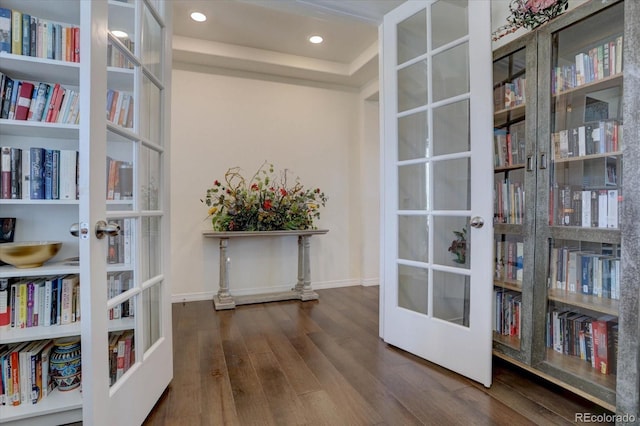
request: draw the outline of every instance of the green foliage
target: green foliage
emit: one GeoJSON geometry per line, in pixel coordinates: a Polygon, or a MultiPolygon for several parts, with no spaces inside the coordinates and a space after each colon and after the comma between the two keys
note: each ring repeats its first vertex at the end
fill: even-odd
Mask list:
{"type": "Polygon", "coordinates": [[[227,170],[224,177],[224,183],[216,180],[211,188],[207,189],[205,199],[201,201],[209,207],[208,214],[211,218],[213,229],[217,231],[261,231],[315,229],[314,220],[320,218],[320,207],[325,205],[327,198],[320,189],[305,189],[297,177],[290,183],[286,168],[276,176],[273,165],[265,162],[248,181],[242,175],[239,167],[234,167],[227,170]]]}

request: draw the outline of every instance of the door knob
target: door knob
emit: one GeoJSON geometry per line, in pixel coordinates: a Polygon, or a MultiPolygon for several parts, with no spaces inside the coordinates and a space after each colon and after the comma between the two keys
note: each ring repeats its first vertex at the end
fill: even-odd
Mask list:
{"type": "Polygon", "coordinates": [[[120,226],[115,223],[108,223],[105,221],[101,220],[96,223],[95,230],[95,234],[98,239],[102,239],[106,236],[115,236],[119,235],[120,230],[120,226]]]}
{"type": "Polygon", "coordinates": [[[475,228],[482,228],[484,224],[484,221],[482,217],[476,216],[472,218],[470,222],[470,225],[475,228]]]}

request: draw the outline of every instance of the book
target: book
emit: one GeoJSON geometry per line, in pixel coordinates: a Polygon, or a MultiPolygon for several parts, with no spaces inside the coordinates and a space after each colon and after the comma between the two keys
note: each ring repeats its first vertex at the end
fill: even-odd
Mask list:
{"type": "Polygon", "coordinates": [[[5,75],[4,80],[2,106],[0,113],[0,118],[9,119],[9,114],[14,85],[14,80],[5,75]]]}
{"type": "Polygon", "coordinates": [[[44,148],[30,147],[30,176],[29,180],[30,186],[30,199],[34,200],[45,199],[45,174],[44,176],[45,168],[45,152],[44,148]]]}
{"type": "Polygon", "coordinates": [[[26,120],[27,118],[31,102],[34,86],[31,82],[23,81],[20,87],[20,91],[17,96],[17,101],[15,111],[15,120],[26,120]]]}
{"type": "Polygon", "coordinates": [[[63,278],[61,286],[60,315],[60,325],[70,324],[73,320],[73,288],[79,285],[79,277],[76,275],[68,275],[63,278]]]}
{"type": "Polygon", "coordinates": [[[21,163],[22,181],[21,189],[22,199],[30,200],[30,176],[31,158],[29,149],[24,149],[21,154],[22,159],[21,163]]]}
{"type": "Polygon", "coordinates": [[[37,91],[32,115],[27,119],[33,121],[42,121],[43,116],[47,99],[49,95],[50,90],[50,86],[45,83],[39,83],[37,91]]]}
{"type": "Polygon", "coordinates": [[[0,52],[4,52],[11,53],[11,39],[12,41],[11,32],[11,10],[6,8],[0,8],[0,52]]]}
{"type": "Polygon", "coordinates": [[[11,199],[11,148],[7,146],[3,147],[0,147],[0,199],[11,199]]]}
{"type": "Polygon", "coordinates": [[[0,278],[0,328],[7,327],[10,325],[10,319],[9,296],[9,278],[0,278]]]}
{"type": "Polygon", "coordinates": [[[59,183],[59,199],[64,200],[76,200],[77,184],[76,180],[77,172],[77,151],[73,150],[60,150],[59,183]]]}
{"type": "Polygon", "coordinates": [[[22,55],[22,14],[20,11],[13,9],[11,15],[11,21],[12,25],[11,30],[11,53],[18,55],[22,55]]]}
{"type": "Polygon", "coordinates": [[[11,199],[22,199],[22,149],[14,147],[11,147],[11,180],[11,199]]]}

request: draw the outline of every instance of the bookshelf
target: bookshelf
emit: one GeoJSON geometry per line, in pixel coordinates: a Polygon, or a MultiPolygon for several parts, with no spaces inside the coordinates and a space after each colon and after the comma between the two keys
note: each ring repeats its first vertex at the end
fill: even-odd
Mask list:
{"type": "MultiPolygon", "coordinates": [[[[17,217],[15,241],[55,240],[63,243],[61,251],[42,267],[29,269],[0,266],[0,279],[7,279],[11,283],[36,282],[39,277],[79,275],[80,289],[77,299],[82,315],[80,320],[70,324],[19,328],[9,325],[0,331],[0,348],[4,350],[22,342],[80,336],[82,347],[82,389],[63,392],[56,389],[35,403],[0,405],[0,424],[22,425],[63,424],[80,421],[86,424],[110,424],[141,423],[171,379],[172,351],[168,260],[169,228],[165,216],[169,208],[168,182],[169,146],[170,39],[171,29],[170,9],[163,1],[131,0],[106,1],[58,0],[49,2],[0,0],[0,8],[16,11],[35,19],[78,29],[79,44],[82,48],[76,61],[63,57],[39,57],[7,51],[0,52],[0,72],[13,80],[62,86],[66,91],[60,102],[60,114],[71,90],[78,93],[79,120],[72,122],[54,122],[0,118],[0,145],[21,149],[23,154],[35,146],[50,151],[74,151],[78,153],[74,172],[77,195],[72,199],[28,199],[24,191],[31,186],[31,175],[22,168],[22,196],[11,199],[0,199],[2,217],[17,217]],[[107,200],[108,158],[115,159],[127,183],[125,196],[107,200]],[[127,94],[127,102],[113,103],[113,109],[123,120],[105,118],[105,107],[109,91],[127,94]],[[100,220],[121,226],[123,233],[100,239],[93,230],[100,220]],[[110,377],[111,363],[119,356],[127,356],[126,370],[119,371],[117,379],[110,377]],[[113,344],[127,336],[127,352],[113,353],[113,344]],[[127,31],[128,39],[120,40],[109,31],[117,29],[127,31]],[[73,225],[81,237],[75,237],[69,232],[73,225]]],[[[119,182],[119,173],[112,173],[113,182],[119,182]]]]}
{"type": "MultiPolygon", "coordinates": [[[[494,353],[618,413],[639,415],[637,388],[638,366],[636,361],[638,332],[637,281],[633,277],[638,251],[637,226],[629,212],[638,206],[638,173],[625,159],[638,157],[640,146],[637,141],[638,117],[629,107],[635,100],[629,86],[637,88],[637,77],[626,74],[624,70],[638,67],[638,55],[628,54],[638,44],[637,33],[640,11],[635,2],[625,1],[598,2],[592,1],[579,6],[493,53],[496,66],[524,49],[531,55],[526,74],[536,85],[526,95],[525,112],[519,114],[532,129],[527,135],[525,170],[522,186],[533,197],[525,199],[526,213],[523,224],[496,224],[495,234],[504,240],[522,238],[524,249],[524,271],[521,289],[506,286],[499,278],[494,283],[494,288],[522,294],[522,335],[519,342],[513,342],[508,336],[494,335],[494,353]]],[[[494,123],[497,128],[510,125],[508,111],[495,107],[494,123]]],[[[512,174],[520,169],[515,167],[496,167],[495,175],[512,174]]],[[[496,84],[505,78],[494,70],[496,84]]]]}

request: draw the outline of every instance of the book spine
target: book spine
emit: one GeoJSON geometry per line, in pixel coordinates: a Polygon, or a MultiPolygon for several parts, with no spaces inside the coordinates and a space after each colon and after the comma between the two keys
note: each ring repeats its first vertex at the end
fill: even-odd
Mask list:
{"type": "Polygon", "coordinates": [[[11,147],[0,147],[0,198],[5,199],[11,199],[11,147]]]}
{"type": "Polygon", "coordinates": [[[31,83],[24,81],[21,85],[17,100],[15,114],[15,120],[26,120],[28,115],[29,110],[33,93],[34,85],[31,83]]]}
{"type": "Polygon", "coordinates": [[[43,199],[45,198],[44,165],[45,154],[43,148],[36,148],[32,147],[30,150],[30,197],[32,200],[43,199]]]}
{"type": "Polygon", "coordinates": [[[31,20],[31,16],[23,12],[22,17],[22,55],[28,56],[30,55],[31,31],[30,24],[31,20]]]}
{"type": "Polygon", "coordinates": [[[10,318],[9,295],[9,278],[0,278],[0,327],[8,327],[10,324],[10,318]]]}
{"type": "Polygon", "coordinates": [[[12,12],[11,44],[12,42],[11,53],[17,55],[22,55],[22,13],[14,9],[12,12]]]}
{"type": "Polygon", "coordinates": [[[22,151],[20,148],[16,148],[12,147],[11,150],[11,199],[22,199],[22,151]]]}
{"type": "Polygon", "coordinates": [[[45,149],[44,166],[44,199],[50,200],[53,199],[53,149],[45,149]]]}
{"type": "Polygon", "coordinates": [[[12,41],[11,32],[12,23],[11,18],[11,10],[6,8],[0,8],[0,30],[5,36],[0,39],[0,52],[4,52],[11,53],[11,39],[12,41]]]}

